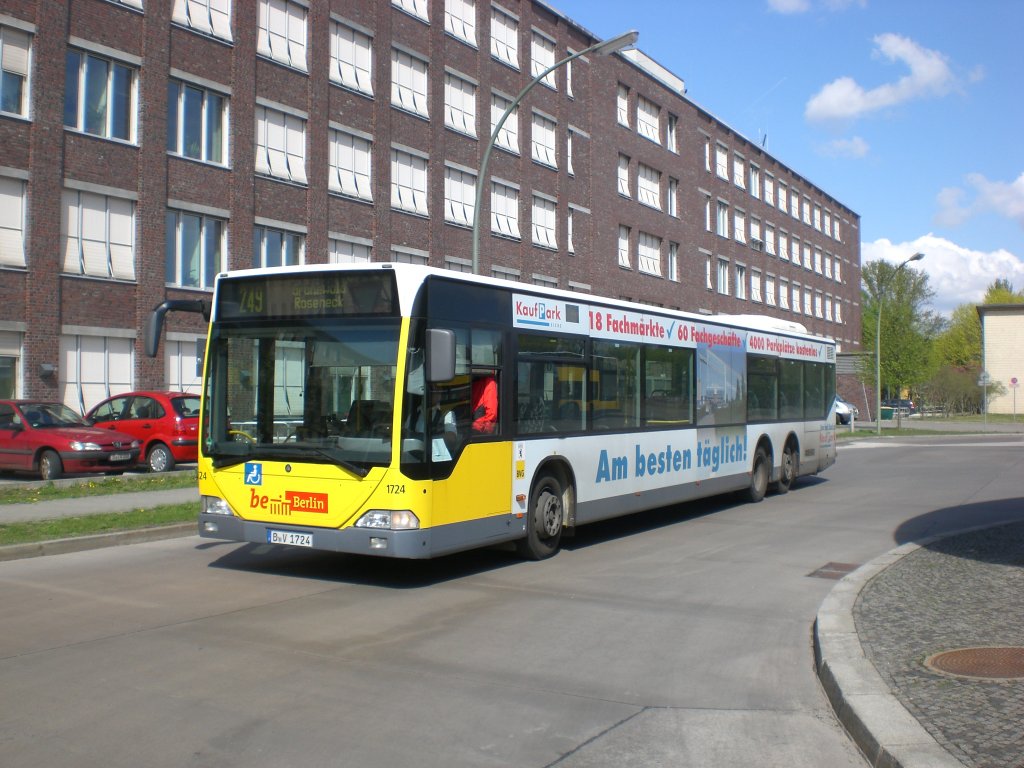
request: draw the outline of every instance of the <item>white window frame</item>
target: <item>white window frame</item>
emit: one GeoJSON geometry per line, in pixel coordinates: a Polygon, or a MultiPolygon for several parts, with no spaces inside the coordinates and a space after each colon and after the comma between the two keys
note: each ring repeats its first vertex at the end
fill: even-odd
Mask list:
{"type": "Polygon", "coordinates": [[[33,46],[33,34],[27,31],[0,24],[0,67],[3,73],[3,79],[0,83],[0,113],[28,118],[31,101],[31,77],[33,46]],[[12,82],[7,76],[12,76],[17,84],[18,104],[16,109],[2,109],[12,95],[8,91],[8,84],[12,82]]]}
{"type": "Polygon", "coordinates": [[[733,179],[734,185],[742,189],[746,189],[746,178],[745,161],[740,155],[733,155],[733,179]]]}
{"type": "MultiPolygon", "coordinates": [[[[495,146],[499,148],[517,155],[520,153],[519,142],[519,107],[518,104],[508,116],[495,138],[495,146]]],[[[496,92],[492,92],[490,133],[493,133],[502,116],[514,100],[496,92]]]]}
{"type": "MultiPolygon", "coordinates": [[[[137,144],[138,114],[138,88],[139,72],[137,67],[124,61],[95,53],[89,50],[71,47],[67,53],[77,55],[79,59],[78,71],[75,78],[75,96],[76,106],[75,123],[71,124],[67,121],[69,117],[65,111],[64,126],[72,130],[111,140],[137,144]],[[106,81],[103,93],[103,126],[98,132],[90,129],[86,115],[88,92],[89,63],[90,59],[102,62],[107,66],[106,81]],[[127,136],[114,136],[116,104],[110,96],[114,89],[114,78],[118,68],[129,73],[131,80],[128,97],[127,114],[123,116],[128,122],[127,136]]],[[[65,93],[65,110],[67,105],[68,94],[65,93]]],[[[66,80],[71,80],[70,73],[66,72],[66,80]]]]}
{"type": "Polygon", "coordinates": [[[765,225],[764,231],[765,247],[765,252],[771,255],[776,255],[776,237],[775,228],[770,225],[765,225]]]}
{"type": "Polygon", "coordinates": [[[790,286],[788,280],[784,279],[780,279],[779,284],[778,299],[779,297],[778,305],[781,310],[790,310],[790,286]]]}
{"type": "Polygon", "coordinates": [[[264,224],[257,223],[253,228],[253,267],[281,266],[293,266],[305,263],[305,233],[264,224]],[[268,245],[273,242],[272,238],[280,240],[280,262],[267,263],[268,245]]]}
{"type": "Polygon", "coordinates": [[[332,19],[331,23],[330,80],[344,87],[369,96],[373,96],[373,37],[365,31],[337,20],[332,19]]]}
{"type": "Polygon", "coordinates": [[[445,122],[446,126],[461,133],[475,138],[477,134],[476,129],[476,99],[477,85],[470,80],[452,72],[446,72],[444,89],[445,97],[445,122]]]}
{"type": "Polygon", "coordinates": [[[679,218],[678,201],[678,194],[679,184],[678,180],[670,177],[668,181],[667,198],[667,212],[671,217],[679,218]]]}
{"type": "Polygon", "coordinates": [[[215,276],[226,268],[228,220],[224,218],[168,207],[165,218],[166,234],[166,247],[173,247],[175,252],[166,254],[167,267],[173,263],[174,275],[165,275],[166,285],[191,289],[213,290],[215,276]],[[196,262],[189,271],[191,277],[187,279],[185,275],[186,263],[183,249],[186,226],[186,219],[196,222],[198,252],[195,257],[196,262]],[[216,247],[216,253],[210,254],[211,246],[216,247]]]}
{"type": "Polygon", "coordinates": [[[715,151],[715,163],[716,173],[718,177],[724,180],[729,180],[728,153],[727,148],[720,144],[716,144],[715,151]]]}
{"type": "Polygon", "coordinates": [[[257,53],[283,65],[306,72],[307,26],[308,11],[304,6],[290,0],[259,0],[258,19],[257,53]]]}
{"type": "Polygon", "coordinates": [[[747,289],[746,266],[743,264],[735,264],[735,297],[740,300],[747,300],[747,289]]]}
{"type": "Polygon", "coordinates": [[[535,111],[532,116],[531,145],[531,155],[533,160],[543,165],[553,168],[557,168],[556,142],[557,138],[557,122],[535,111]]]}
{"type": "Polygon", "coordinates": [[[284,112],[269,106],[259,104],[255,107],[256,127],[256,145],[255,170],[259,174],[299,184],[307,184],[305,168],[306,140],[306,120],[302,117],[284,112]]]}
{"type": "Polygon", "coordinates": [[[473,224],[475,203],[475,193],[477,174],[466,169],[461,169],[446,163],[445,170],[444,190],[445,206],[445,221],[470,228],[473,224]]]}
{"type": "Polygon", "coordinates": [[[721,237],[729,238],[729,209],[727,203],[720,200],[717,203],[716,234],[721,237]]]}
{"type": "Polygon", "coordinates": [[[668,245],[667,276],[670,281],[675,282],[679,282],[679,243],[669,241],[669,247],[668,245]]]}
{"type": "Polygon", "coordinates": [[[750,195],[759,200],[761,196],[761,172],[759,167],[751,163],[749,170],[750,195]]]}
{"type": "Polygon", "coordinates": [[[532,241],[534,245],[557,250],[557,203],[545,196],[533,194],[531,222],[532,228],[532,241]]]}
{"type": "Polygon", "coordinates": [[[429,119],[428,64],[424,59],[397,48],[391,48],[391,102],[392,106],[429,119]]]}
{"type": "Polygon", "coordinates": [[[639,162],[637,178],[637,199],[642,204],[657,210],[662,210],[661,191],[661,171],[639,162]]]}
{"type": "Polygon", "coordinates": [[[729,261],[720,257],[717,261],[717,278],[716,282],[717,292],[721,295],[730,295],[730,291],[729,284],[730,280],[729,261]]]}
{"type": "Polygon", "coordinates": [[[329,190],[346,196],[372,202],[372,142],[370,138],[341,128],[329,127],[329,190]]]}
{"type": "Polygon", "coordinates": [[[736,209],[734,212],[734,218],[733,233],[735,241],[742,243],[746,243],[746,215],[744,211],[736,209]]]}
{"type": "Polygon", "coordinates": [[[675,154],[679,154],[678,141],[678,117],[670,112],[667,116],[666,129],[666,146],[669,151],[675,154]]]}
{"type": "Polygon", "coordinates": [[[617,120],[619,124],[630,128],[629,111],[628,106],[630,89],[626,86],[620,83],[617,88],[617,120]]]}
{"type": "Polygon", "coordinates": [[[519,223],[519,188],[515,185],[492,179],[491,202],[491,229],[492,233],[516,240],[521,239],[519,223]]]}
{"type": "MultiPolygon", "coordinates": [[[[231,30],[231,0],[174,0],[172,11],[172,21],[193,30],[229,41],[232,41],[231,30]]],[[[136,2],[137,7],[142,8],[141,2],[136,2]]]]}
{"type": "Polygon", "coordinates": [[[425,22],[429,22],[429,4],[428,0],[392,0],[392,5],[397,8],[425,22]]]}
{"type": "Polygon", "coordinates": [[[517,70],[519,69],[518,50],[518,19],[512,15],[499,8],[491,6],[490,44],[491,56],[497,60],[517,70]]]}
{"type": "Polygon", "coordinates": [[[765,278],[765,304],[769,306],[777,306],[776,291],[776,279],[774,275],[768,274],[765,278]]]}
{"type": "MultiPolygon", "coordinates": [[[[179,78],[171,77],[168,82],[168,88],[177,87],[177,95],[174,113],[175,124],[171,126],[171,116],[168,114],[168,145],[173,139],[174,147],[168,146],[168,151],[177,156],[215,165],[226,166],[230,155],[228,145],[230,133],[229,110],[229,97],[222,92],[207,88],[179,78]],[[201,96],[198,156],[191,154],[187,151],[185,129],[188,122],[189,90],[200,92],[201,96]],[[210,122],[215,111],[217,100],[220,105],[220,136],[219,159],[213,155],[211,144],[211,127],[210,122]]],[[[170,110],[170,93],[168,93],[168,106],[170,110]]]]}
{"type": "MultiPolygon", "coordinates": [[[[555,42],[549,37],[538,30],[534,29],[531,36],[531,67],[530,71],[531,77],[536,77],[556,63],[555,42]]],[[[553,90],[557,90],[556,71],[550,71],[539,83],[553,90]]]]}
{"type": "Polygon", "coordinates": [[[618,194],[627,197],[631,197],[630,187],[629,170],[630,158],[620,154],[618,158],[617,173],[617,188],[618,194]]]}
{"type": "Polygon", "coordinates": [[[429,216],[427,189],[428,185],[428,158],[393,146],[391,152],[391,205],[394,209],[422,216],[429,216]]]}
{"type": "Polygon", "coordinates": [[[762,303],[762,295],[761,288],[762,274],[760,270],[756,269],[751,269],[750,288],[750,300],[758,303],[762,303]]]}
{"type": "Polygon", "coordinates": [[[27,202],[27,183],[25,179],[0,176],[0,266],[26,267],[25,241],[27,202]]]}
{"type": "Polygon", "coordinates": [[[329,236],[328,257],[328,263],[372,263],[372,242],[366,239],[343,236],[333,236],[329,236]]]}
{"type": "Polygon", "coordinates": [[[637,100],[637,134],[655,143],[661,145],[660,124],[660,106],[640,95],[637,100]]]}
{"type": "Polygon", "coordinates": [[[454,37],[463,41],[474,47],[477,45],[476,36],[476,14],[474,0],[445,0],[445,30],[454,37]]]}
{"type": "Polygon", "coordinates": [[[638,271],[660,277],[662,273],[661,268],[661,248],[662,238],[645,232],[641,231],[638,238],[638,258],[637,262],[638,271]]]}
{"type": "Polygon", "coordinates": [[[774,177],[769,174],[766,174],[764,182],[764,201],[766,205],[774,207],[775,203],[775,182],[774,177]]]}
{"type": "Polygon", "coordinates": [[[71,188],[64,188],[62,195],[61,234],[63,257],[63,273],[127,281],[135,281],[135,223],[136,213],[134,200],[116,196],[71,188]]]}
{"type": "Polygon", "coordinates": [[[629,243],[630,239],[630,227],[620,224],[618,232],[618,245],[617,249],[618,255],[618,263],[620,267],[631,268],[630,247],[629,243]]]}

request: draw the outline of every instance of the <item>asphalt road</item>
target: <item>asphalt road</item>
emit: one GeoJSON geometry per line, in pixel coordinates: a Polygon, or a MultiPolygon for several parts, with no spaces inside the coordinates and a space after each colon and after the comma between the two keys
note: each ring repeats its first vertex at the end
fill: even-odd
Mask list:
{"type": "Polygon", "coordinates": [[[812,670],[811,627],[817,608],[836,582],[810,575],[828,563],[859,564],[914,538],[1024,516],[1021,435],[984,438],[947,436],[842,445],[837,465],[788,493],[751,506],[726,499],[586,527],[556,558],[540,563],[521,562],[503,550],[474,552],[426,563],[384,561],[187,538],[0,563],[0,763],[7,768],[186,766],[662,766],[861,766],[866,764],[837,723],[812,670]]]}

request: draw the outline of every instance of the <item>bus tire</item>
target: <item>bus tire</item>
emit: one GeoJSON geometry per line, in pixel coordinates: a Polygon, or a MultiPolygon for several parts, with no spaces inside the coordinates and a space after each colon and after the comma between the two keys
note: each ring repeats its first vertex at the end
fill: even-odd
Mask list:
{"type": "Polygon", "coordinates": [[[747,491],[747,497],[750,502],[755,503],[762,501],[766,494],[770,478],[771,466],[765,449],[759,446],[755,452],[751,472],[750,484],[747,491]]]}
{"type": "Polygon", "coordinates": [[[525,537],[517,542],[517,551],[524,559],[541,560],[553,556],[558,550],[563,529],[564,511],[564,492],[559,482],[550,475],[545,475],[537,483],[531,496],[531,502],[527,518],[525,537]]]}
{"type": "Polygon", "coordinates": [[[794,481],[796,476],[798,459],[792,442],[788,442],[783,450],[779,478],[775,484],[775,491],[780,495],[788,492],[794,481]]]}

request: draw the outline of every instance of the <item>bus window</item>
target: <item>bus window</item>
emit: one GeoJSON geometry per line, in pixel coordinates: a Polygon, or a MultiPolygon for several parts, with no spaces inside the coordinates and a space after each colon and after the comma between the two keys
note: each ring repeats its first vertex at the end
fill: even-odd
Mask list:
{"type": "Polygon", "coordinates": [[[707,426],[745,423],[746,418],[746,353],[740,348],[700,344],[697,349],[697,384],[698,426],[707,426]]]}
{"type": "Polygon", "coordinates": [[[831,398],[827,397],[826,376],[827,370],[825,365],[816,363],[804,363],[805,387],[804,408],[803,419],[820,419],[824,418],[831,403],[831,398]]]}
{"type": "Polygon", "coordinates": [[[774,420],[778,418],[778,380],[777,359],[771,357],[751,355],[747,357],[747,395],[748,419],[752,421],[769,420],[774,420]]]}
{"type": "Polygon", "coordinates": [[[803,411],[803,365],[800,361],[786,360],[779,360],[780,370],[779,418],[785,420],[797,420],[802,419],[803,411]]]}
{"type": "Polygon", "coordinates": [[[593,341],[594,368],[600,372],[596,383],[600,390],[593,395],[594,407],[594,427],[601,429],[611,429],[632,428],[640,425],[640,403],[643,392],[640,383],[640,366],[641,345],[619,342],[593,341]]]}
{"type": "Polygon", "coordinates": [[[646,394],[644,424],[653,427],[676,427],[692,423],[692,402],[690,394],[690,384],[692,377],[693,350],[684,348],[662,347],[647,347],[644,352],[645,376],[644,385],[646,394]]]}

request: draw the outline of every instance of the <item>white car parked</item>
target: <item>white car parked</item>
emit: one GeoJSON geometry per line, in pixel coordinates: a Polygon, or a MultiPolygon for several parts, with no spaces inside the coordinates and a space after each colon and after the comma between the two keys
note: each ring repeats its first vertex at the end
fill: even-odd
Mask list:
{"type": "Polygon", "coordinates": [[[842,425],[848,425],[853,420],[859,419],[859,409],[854,405],[843,399],[840,395],[836,395],[836,423],[842,425]]]}

